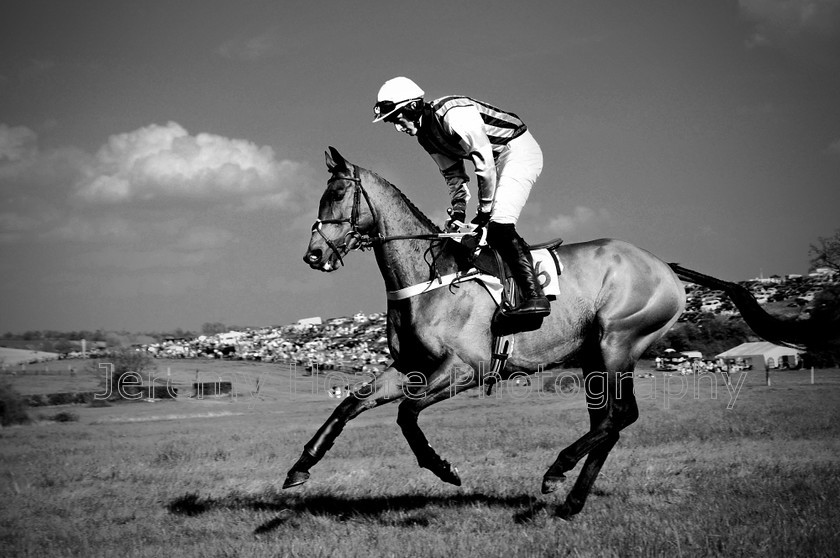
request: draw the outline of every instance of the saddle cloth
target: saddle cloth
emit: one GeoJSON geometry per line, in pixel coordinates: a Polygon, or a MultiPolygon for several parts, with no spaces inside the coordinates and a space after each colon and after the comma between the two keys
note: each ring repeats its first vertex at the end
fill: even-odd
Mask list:
{"type": "MultiPolygon", "coordinates": [[[[503,273],[499,272],[496,255],[492,250],[485,249],[473,263],[472,267],[428,281],[400,289],[386,292],[388,300],[400,300],[412,297],[432,290],[457,284],[466,281],[474,280],[480,282],[489,292],[497,304],[501,304],[505,282],[500,277],[508,277],[509,273],[506,266],[503,273]]],[[[556,296],[560,295],[559,286],[559,277],[563,269],[562,263],[552,249],[560,243],[554,244],[548,243],[548,247],[532,250],[535,271],[545,294],[549,296],[556,296]]]]}
{"type": "MultiPolygon", "coordinates": [[[[530,247],[535,272],[545,295],[557,297],[559,293],[558,277],[562,272],[562,264],[553,249],[562,244],[562,239],[555,240],[530,247]]],[[[514,284],[509,267],[496,252],[485,245],[478,254],[468,259],[466,264],[462,262],[462,270],[465,265],[476,268],[485,273],[514,284]]]]}
{"type": "Polygon", "coordinates": [[[553,251],[545,248],[531,251],[535,272],[546,296],[557,296],[560,294],[558,277],[564,269],[562,263],[553,251]]]}

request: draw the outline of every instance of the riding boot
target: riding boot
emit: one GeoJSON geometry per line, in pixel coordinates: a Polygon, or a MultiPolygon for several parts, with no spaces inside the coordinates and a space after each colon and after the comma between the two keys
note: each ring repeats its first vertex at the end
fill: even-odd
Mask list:
{"type": "Polygon", "coordinates": [[[550,304],[544,294],[535,272],[529,246],[517,233],[513,224],[491,222],[488,226],[488,242],[491,247],[495,248],[510,268],[513,277],[520,289],[522,296],[522,303],[507,311],[506,315],[514,317],[523,316],[544,316],[550,314],[550,304]]]}

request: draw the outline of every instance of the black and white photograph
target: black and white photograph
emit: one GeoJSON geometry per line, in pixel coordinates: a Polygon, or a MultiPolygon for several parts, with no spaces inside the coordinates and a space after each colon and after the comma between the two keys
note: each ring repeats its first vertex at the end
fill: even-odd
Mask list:
{"type": "Polygon", "coordinates": [[[840,487],[840,0],[428,0],[420,2],[309,0],[0,0],[0,554],[4,557],[694,557],[829,557],[837,554],[840,487]]]}

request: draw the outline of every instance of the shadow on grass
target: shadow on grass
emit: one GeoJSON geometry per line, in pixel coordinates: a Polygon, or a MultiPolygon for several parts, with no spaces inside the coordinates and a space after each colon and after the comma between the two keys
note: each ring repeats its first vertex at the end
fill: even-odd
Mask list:
{"type": "Polygon", "coordinates": [[[220,498],[202,498],[193,492],[172,500],[167,506],[169,512],[177,515],[196,516],[214,510],[248,510],[277,512],[277,516],[256,528],[255,534],[267,533],[287,523],[295,523],[298,519],[306,517],[326,517],[338,521],[368,521],[391,526],[427,526],[435,516],[435,508],[473,508],[477,506],[489,508],[501,508],[513,511],[513,520],[518,523],[529,522],[546,508],[547,504],[529,495],[513,496],[489,496],[478,493],[473,493],[442,496],[406,495],[367,497],[354,497],[319,494],[311,495],[256,494],[246,495],[234,493],[220,498]]]}

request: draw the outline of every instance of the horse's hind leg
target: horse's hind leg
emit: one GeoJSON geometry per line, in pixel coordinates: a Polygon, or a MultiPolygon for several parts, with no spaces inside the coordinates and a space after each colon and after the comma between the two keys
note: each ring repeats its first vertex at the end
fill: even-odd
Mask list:
{"type": "Polygon", "coordinates": [[[600,378],[592,375],[607,369],[600,348],[600,341],[590,338],[585,345],[581,356],[584,375],[584,386],[590,418],[590,430],[573,443],[562,450],[544,475],[541,490],[543,494],[553,493],[566,479],[565,473],[574,468],[578,461],[608,439],[609,431],[598,427],[607,414],[603,412],[609,403],[605,395],[605,383],[602,392],[603,401],[599,401],[595,395],[592,383],[600,378]]]}
{"type": "Polygon", "coordinates": [[[568,518],[580,512],[602,467],[611,451],[620,438],[619,431],[633,423],[638,417],[638,410],[633,391],[632,366],[630,371],[615,374],[615,380],[609,380],[604,392],[609,394],[610,404],[602,408],[590,409],[591,430],[605,430],[608,434],[602,442],[590,451],[574,485],[563,503],[556,510],[556,515],[563,518],[568,518]]]}
{"type": "Polygon", "coordinates": [[[403,390],[406,377],[392,366],[377,375],[369,382],[365,382],[355,387],[351,393],[335,410],[306,445],[299,459],[288,472],[283,488],[290,488],[305,483],[310,477],[309,469],[321,460],[349,421],[364,411],[402,398],[405,394],[403,390]]]}
{"type": "Polygon", "coordinates": [[[590,357],[589,362],[585,363],[585,387],[590,418],[590,431],[560,453],[545,475],[542,489],[543,493],[553,492],[565,478],[564,473],[573,468],[583,456],[589,455],[575,484],[562,505],[557,509],[557,515],[565,518],[580,512],[594,482],[609,453],[619,439],[619,431],[634,422],[638,417],[638,410],[633,392],[632,372],[635,363],[630,357],[627,350],[608,350],[610,344],[605,339],[603,354],[599,351],[590,357]]]}

